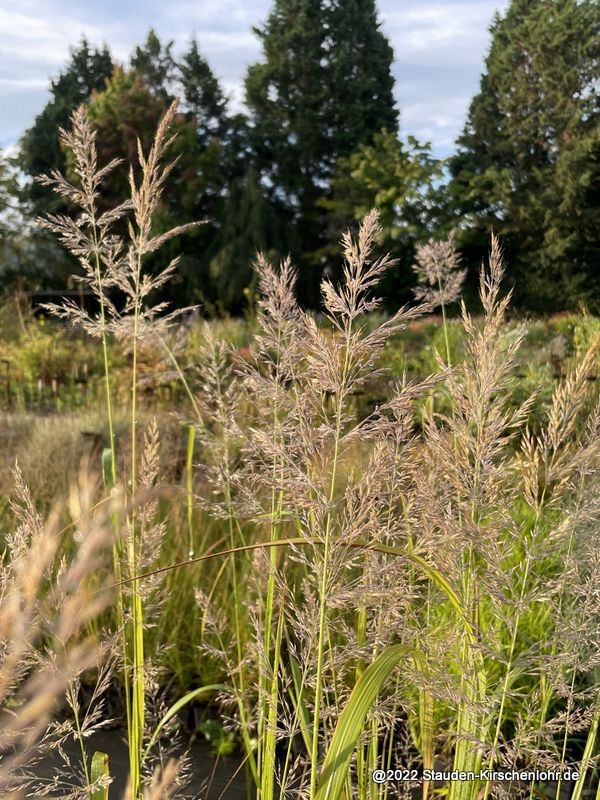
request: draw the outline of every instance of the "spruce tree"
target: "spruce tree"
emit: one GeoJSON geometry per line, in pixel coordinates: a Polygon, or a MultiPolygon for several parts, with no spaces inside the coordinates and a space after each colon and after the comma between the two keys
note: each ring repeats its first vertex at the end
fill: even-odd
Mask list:
{"type": "Polygon", "coordinates": [[[491,29],[492,42],[479,92],[471,104],[467,124],[458,142],[459,151],[452,163],[452,189],[459,210],[472,224],[466,238],[476,252],[492,229],[502,234],[513,269],[518,302],[536,311],[572,307],[598,289],[598,269],[600,265],[600,104],[599,99],[600,7],[595,0],[513,0],[504,17],[496,16],[491,29]]]}

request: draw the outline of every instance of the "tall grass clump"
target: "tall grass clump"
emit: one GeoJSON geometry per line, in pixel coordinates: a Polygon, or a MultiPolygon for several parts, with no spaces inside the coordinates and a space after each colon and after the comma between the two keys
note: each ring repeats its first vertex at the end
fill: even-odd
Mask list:
{"type": "Polygon", "coordinates": [[[467,274],[466,269],[460,269],[461,259],[454,243],[454,234],[451,234],[447,240],[442,243],[431,238],[427,243],[417,247],[415,263],[412,270],[417,274],[418,285],[414,292],[415,298],[420,301],[428,301],[432,307],[440,307],[442,312],[443,328],[447,362],[451,361],[447,314],[448,306],[460,300],[462,288],[467,274]]]}
{"type": "Polygon", "coordinates": [[[119,587],[117,617],[122,643],[121,668],[124,684],[130,763],[131,798],[139,798],[142,788],[142,775],[147,749],[144,744],[148,730],[145,631],[151,616],[144,604],[156,599],[156,591],[140,585],[136,575],[149,569],[160,550],[164,524],[156,518],[157,502],[152,493],[157,478],[158,458],[158,430],[151,424],[140,447],[138,384],[140,380],[138,359],[142,342],[157,341],[178,313],[166,314],[164,304],[151,304],[148,299],[169,280],[177,265],[177,258],[156,273],[146,268],[148,257],[173,237],[194,226],[180,226],[161,233],[155,233],[155,217],[174,162],[163,164],[163,157],[173,139],[169,134],[178,106],[173,103],[160,122],[152,145],[147,156],[138,145],[138,164],[129,168],[130,199],[103,213],[99,212],[99,192],[103,181],[121,162],[115,159],[102,168],[98,166],[95,136],[82,106],[73,113],[71,132],[61,131],[61,141],[72,163],[73,182],[57,172],[39,179],[80,211],[75,219],[65,215],[49,215],[39,223],[57,235],[72,255],[78,258],[82,268],[79,280],[91,290],[98,303],[98,313],[90,314],[72,301],[47,307],[55,314],[83,328],[85,332],[101,339],[104,362],[106,414],[108,427],[108,442],[102,458],[105,483],[108,492],[122,491],[128,511],[124,523],[115,517],[116,541],[114,551],[114,567],[119,587]],[[130,351],[131,373],[129,392],[129,443],[121,443],[124,452],[119,453],[115,435],[115,417],[109,348],[110,336],[126,342],[130,351]],[[111,290],[120,292],[125,300],[118,308],[110,297],[111,290]],[[127,234],[118,233],[124,227],[127,234]],[[121,224],[127,214],[126,225],[121,224]]]}
{"type": "MultiPolygon", "coordinates": [[[[391,787],[373,782],[374,769],[407,763],[484,777],[449,781],[446,791],[453,800],[560,793],[560,780],[507,784],[486,777],[486,769],[546,768],[560,773],[577,761],[572,738],[591,720],[590,737],[597,728],[592,647],[599,608],[572,617],[582,598],[569,574],[576,563],[588,587],[595,571],[586,524],[597,517],[597,410],[589,403],[589,381],[597,364],[597,343],[556,389],[546,420],[535,435],[527,426],[534,395],[515,405],[511,394],[522,335],[503,336],[503,322],[510,295],[500,293],[504,270],[499,244],[495,239],[479,285],[484,317],[479,321],[462,308],[466,358],[452,367],[439,355],[439,373],[418,384],[399,382],[387,402],[362,421],[356,417],[352,394],[372,374],[385,339],[424,309],[405,309],[366,334],[360,316],[378,304],[367,295],[390,262],[371,259],[378,226],[374,214],[365,220],[357,239],[343,238],[346,267],[341,285],[322,284],[327,325],[320,326],[293,301],[294,272],[286,261],[279,272],[258,260],[262,299],[258,340],[239,377],[248,401],[230,416],[239,450],[237,474],[222,488],[229,510],[265,533],[256,544],[253,625],[255,664],[243,666],[255,678],[255,718],[257,797],[272,797],[295,791],[312,798],[387,797],[391,787]],[[421,421],[415,403],[442,384],[449,409],[436,413],[431,405],[421,421]]],[[[434,782],[423,782],[424,797],[435,792],[434,782]]],[[[584,769],[577,785],[580,793],[586,779],[584,769]]],[[[591,744],[582,763],[589,768],[591,744]]],[[[409,784],[393,789],[410,794],[409,784]]]]}
{"type": "Polygon", "coordinates": [[[425,281],[421,304],[373,322],[377,283],[394,262],[375,254],[380,230],[376,211],[368,214],[355,234],[342,235],[343,271],[339,282],[322,281],[322,320],[298,306],[295,296],[296,272],[288,258],[277,268],[259,254],[255,263],[260,291],[255,336],[242,357],[205,325],[196,364],[182,363],[165,331],[176,316],[149,301],[174,272],[176,261],[155,273],[147,270],[147,257],[184,227],[156,235],[153,222],[171,167],[161,165],[175,111],[173,105],[159,126],[153,146],[130,177],[131,198],[112,211],[97,212],[101,181],[117,164],[97,168],[93,133],[81,109],[63,140],[72,155],[75,183],[56,174],[45,180],[80,209],[77,219],[54,215],[45,222],[81,261],[84,280],[98,298],[98,313],[91,316],[68,304],[54,310],[103,340],[108,440],[103,458],[105,491],[123,497],[125,513],[112,513],[119,669],[125,694],[131,780],[129,798],[139,800],[152,749],[178,710],[193,700],[215,695],[226,726],[238,736],[256,799],[363,800],[444,796],[452,800],[560,797],[567,779],[576,800],[599,785],[594,772],[599,722],[598,481],[600,408],[590,388],[597,373],[599,340],[595,339],[573,370],[558,381],[545,415],[532,429],[529,423],[536,394],[514,399],[522,331],[504,328],[510,293],[503,293],[504,260],[496,238],[480,274],[480,317],[461,306],[463,357],[450,352],[446,310],[458,297],[464,276],[451,242],[426,245],[416,259],[425,281]],[[164,562],[167,511],[159,501],[159,430],[153,423],[143,433],[138,425],[140,346],[155,340],[184,388],[188,405],[178,410],[186,438],[179,535],[189,558],[177,564],[164,562]],[[165,600],[162,576],[194,569],[200,660],[220,670],[222,681],[192,688],[150,725],[149,697],[158,680],[148,651],[149,629],[165,600]],[[412,382],[405,375],[389,385],[388,396],[366,415],[359,413],[356,397],[379,372],[383,347],[412,321],[442,304],[446,353],[436,353],[435,374],[412,382]],[[115,439],[110,337],[128,340],[131,356],[128,441],[115,439]],[[493,770],[531,771],[512,780],[493,777],[493,770]],[[112,287],[126,297],[121,310],[109,298],[112,287]],[[443,394],[444,404],[433,405],[432,392],[443,394]],[[574,767],[579,776],[562,779],[574,767]]]}

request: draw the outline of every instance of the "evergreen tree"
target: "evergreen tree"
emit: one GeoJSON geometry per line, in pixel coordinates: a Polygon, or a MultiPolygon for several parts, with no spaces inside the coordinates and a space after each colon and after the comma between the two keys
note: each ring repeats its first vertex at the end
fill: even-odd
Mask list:
{"type": "Polygon", "coordinates": [[[255,159],[262,181],[269,189],[272,202],[280,201],[292,216],[301,250],[294,254],[300,265],[299,291],[302,299],[311,304],[318,303],[318,281],[327,247],[327,216],[321,200],[328,195],[332,175],[338,158],[350,155],[360,143],[369,143],[382,126],[395,130],[397,117],[392,93],[393,81],[391,74],[392,51],[378,24],[374,0],[277,0],[264,26],[256,31],[262,42],[265,61],[250,67],[246,80],[246,102],[249,109],[255,159]]]}
{"type": "Polygon", "coordinates": [[[301,208],[315,198],[317,185],[328,176],[329,148],[325,109],[328,104],[325,61],[325,28],[322,0],[277,0],[264,28],[254,30],[262,41],[265,62],[250,66],[246,80],[246,101],[250,110],[258,161],[263,174],[289,205],[301,208]]]}
{"type": "Polygon", "coordinates": [[[226,125],[227,107],[227,100],[218,81],[205,58],[200,53],[197,41],[193,39],[189,49],[177,65],[179,79],[183,92],[183,97],[188,111],[194,116],[199,137],[204,142],[212,136],[222,134],[226,125]]]}
{"type": "Polygon", "coordinates": [[[154,29],[150,29],[145,43],[141,46],[137,46],[131,59],[131,65],[137,74],[141,76],[151,93],[166,100],[172,96],[171,89],[176,72],[176,64],[172,54],[172,50],[174,43],[171,39],[166,45],[162,44],[154,29]]]}
{"type": "Polygon", "coordinates": [[[356,224],[374,207],[378,207],[383,234],[382,248],[390,253],[397,260],[397,267],[386,274],[381,289],[384,298],[392,300],[391,306],[397,307],[398,302],[408,302],[412,297],[410,289],[414,284],[414,275],[411,269],[415,254],[415,247],[443,229],[448,217],[448,202],[446,189],[441,182],[443,175],[443,163],[432,156],[429,144],[422,145],[412,136],[404,143],[396,133],[384,129],[373,137],[372,143],[360,145],[350,156],[339,159],[332,183],[331,196],[323,200],[323,204],[329,211],[332,251],[328,260],[335,264],[336,249],[339,250],[339,231],[356,224]]]}
{"type": "MultiPolygon", "coordinates": [[[[40,174],[47,174],[54,169],[65,171],[65,158],[59,143],[59,127],[68,128],[72,111],[83,102],[87,101],[93,91],[102,89],[112,72],[113,66],[111,57],[107,47],[100,49],[92,48],[84,38],[79,47],[71,51],[71,58],[65,69],[51,84],[51,98],[41,113],[37,116],[33,126],[26,131],[20,142],[19,165],[24,172],[33,179],[40,174]]],[[[50,190],[33,181],[28,187],[28,195],[38,213],[55,210],[60,206],[60,202],[50,190]]]]}
{"type": "Polygon", "coordinates": [[[211,294],[207,299],[214,310],[220,313],[224,311],[237,314],[243,312],[252,301],[255,284],[255,275],[252,265],[259,251],[272,261],[277,261],[281,253],[281,220],[283,215],[271,204],[267,202],[258,175],[253,167],[249,166],[244,174],[230,186],[222,211],[219,230],[216,241],[216,253],[210,260],[211,294]]]}
{"type": "Polygon", "coordinates": [[[391,71],[394,57],[392,47],[380,29],[374,0],[336,0],[330,7],[326,17],[329,33],[326,40],[329,75],[327,81],[329,90],[328,97],[330,105],[329,117],[332,123],[332,150],[335,157],[350,155],[358,145],[371,142],[375,133],[384,128],[391,133],[397,131],[398,115],[393,94],[394,79],[391,71]]]}
{"type": "Polygon", "coordinates": [[[517,301],[535,311],[571,307],[598,289],[600,258],[600,104],[598,91],[600,48],[600,7],[595,0],[513,0],[504,18],[497,15],[492,26],[492,43],[479,93],[472,101],[466,127],[458,142],[459,150],[452,162],[452,190],[461,213],[472,223],[465,240],[472,252],[478,253],[491,229],[503,236],[516,281],[517,301]]]}

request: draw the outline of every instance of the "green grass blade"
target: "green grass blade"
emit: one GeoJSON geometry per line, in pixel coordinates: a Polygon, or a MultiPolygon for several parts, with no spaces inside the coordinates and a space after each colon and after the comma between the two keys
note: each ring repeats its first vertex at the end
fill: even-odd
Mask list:
{"type": "MultiPolygon", "coordinates": [[[[419,689],[418,715],[419,719],[419,738],[418,745],[421,751],[424,770],[433,768],[434,760],[435,712],[435,699],[429,690],[419,689]]],[[[412,658],[416,667],[423,673],[427,673],[427,661],[421,652],[414,652],[412,658]]],[[[423,800],[428,800],[430,787],[429,781],[423,781],[423,800]]]]}
{"type": "Polygon", "coordinates": [[[261,772],[261,800],[273,800],[277,773],[276,754],[276,740],[277,718],[279,698],[279,660],[281,652],[281,643],[283,627],[283,615],[280,611],[278,622],[274,652],[273,671],[269,693],[267,722],[264,734],[265,740],[263,744],[260,768],[261,772]]]}
{"type": "Polygon", "coordinates": [[[190,702],[206,694],[210,694],[227,688],[222,684],[212,684],[197,688],[189,692],[177,701],[169,708],[156,727],[144,752],[143,761],[145,760],[149,752],[167,723],[186,705],[190,702]]]}
{"type": "Polygon", "coordinates": [[[105,487],[109,492],[114,486],[114,481],[113,476],[114,472],[113,457],[113,452],[110,447],[103,449],[101,458],[102,466],[103,482],[105,487]]]}
{"type": "Polygon", "coordinates": [[[290,689],[290,696],[299,724],[305,747],[309,750],[312,739],[312,728],[309,710],[304,697],[304,689],[302,676],[300,666],[294,656],[290,654],[288,659],[293,685],[290,689]]]}
{"type": "Polygon", "coordinates": [[[410,649],[401,643],[387,648],[369,665],[356,684],[347,703],[340,716],[329,748],[325,759],[316,794],[315,800],[338,800],[342,792],[347,777],[351,758],[365,724],[366,717],[386,681],[399,661],[410,654],[410,649]]]}
{"type": "MultiPolygon", "coordinates": [[[[97,750],[93,755],[91,765],[91,782],[93,787],[102,778],[107,778],[110,776],[109,767],[109,758],[107,754],[97,750]]],[[[93,788],[90,794],[90,800],[108,800],[109,796],[109,785],[93,788]]]]}
{"type": "MultiPolygon", "coordinates": [[[[579,768],[579,777],[575,785],[571,800],[580,800],[583,790],[589,765],[595,749],[598,730],[600,719],[600,698],[599,698],[587,739],[582,759],[579,768]]],[[[598,791],[600,794],[600,783],[598,791]]]]}
{"type": "Polygon", "coordinates": [[[194,556],[193,537],[193,466],[194,448],[196,429],[191,424],[188,428],[187,450],[186,457],[186,500],[187,518],[189,542],[188,555],[190,558],[194,556]]]}

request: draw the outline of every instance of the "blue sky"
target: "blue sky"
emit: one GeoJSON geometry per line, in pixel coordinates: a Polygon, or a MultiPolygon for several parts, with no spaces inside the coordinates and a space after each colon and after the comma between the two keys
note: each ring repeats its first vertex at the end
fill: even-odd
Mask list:
{"type": "MultiPolygon", "coordinates": [[[[177,0],[78,0],[0,0],[0,147],[11,148],[25,128],[29,126],[47,101],[49,77],[57,74],[68,59],[69,48],[84,35],[94,44],[108,43],[116,60],[126,61],[134,46],[144,40],[151,25],[163,39],[175,39],[175,52],[183,50],[194,33],[202,50],[237,108],[242,104],[241,85],[247,66],[260,58],[260,43],[250,28],[265,21],[272,0],[177,0]]],[[[477,89],[489,40],[488,28],[495,11],[504,11],[509,0],[379,0],[380,19],[395,52],[394,72],[402,132],[431,142],[437,155],[446,156],[453,150],[453,141],[463,125],[470,98],[477,89]]]]}

